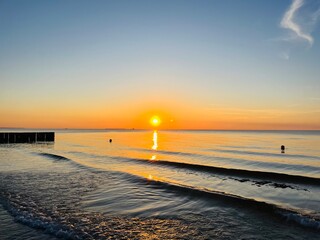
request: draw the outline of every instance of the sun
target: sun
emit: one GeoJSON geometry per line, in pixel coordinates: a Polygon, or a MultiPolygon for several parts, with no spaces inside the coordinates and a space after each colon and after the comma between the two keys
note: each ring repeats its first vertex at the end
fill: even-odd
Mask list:
{"type": "Polygon", "coordinates": [[[157,116],[153,116],[150,120],[150,124],[154,126],[155,127],[159,126],[161,123],[161,119],[157,116]]]}

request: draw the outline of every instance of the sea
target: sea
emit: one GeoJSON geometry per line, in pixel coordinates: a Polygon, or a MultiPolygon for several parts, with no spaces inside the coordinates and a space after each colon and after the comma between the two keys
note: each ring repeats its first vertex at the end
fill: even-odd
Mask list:
{"type": "MultiPolygon", "coordinates": [[[[55,141],[26,144],[0,144],[0,239],[165,239],[320,239],[320,131],[214,131],[123,130],[55,130],[55,141]],[[285,150],[281,151],[281,145],[285,145],[285,150]]],[[[14,130],[2,129],[1,132],[14,130]]]]}

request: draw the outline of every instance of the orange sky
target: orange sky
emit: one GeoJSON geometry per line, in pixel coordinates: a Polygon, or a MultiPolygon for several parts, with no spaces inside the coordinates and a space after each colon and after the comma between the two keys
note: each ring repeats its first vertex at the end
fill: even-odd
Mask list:
{"type": "Polygon", "coordinates": [[[156,115],[162,120],[159,129],[264,129],[268,130],[279,129],[320,129],[320,114],[311,110],[304,110],[256,109],[209,108],[203,108],[196,106],[191,103],[187,104],[168,103],[156,108],[142,102],[133,104],[129,106],[123,105],[118,105],[113,108],[108,107],[102,108],[82,108],[81,106],[73,107],[57,108],[50,106],[43,106],[39,105],[34,107],[31,106],[19,109],[7,107],[1,109],[2,115],[0,121],[0,127],[7,127],[42,128],[91,128],[95,129],[112,128],[122,128],[151,129],[150,118],[156,115]]]}

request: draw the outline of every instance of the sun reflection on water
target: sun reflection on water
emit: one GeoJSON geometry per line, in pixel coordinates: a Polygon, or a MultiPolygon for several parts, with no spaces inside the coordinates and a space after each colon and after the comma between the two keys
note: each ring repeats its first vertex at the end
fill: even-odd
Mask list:
{"type": "MultiPolygon", "coordinates": [[[[156,151],[158,147],[158,134],[156,130],[154,130],[153,135],[153,141],[152,150],[155,150],[156,151]]],[[[149,159],[152,160],[156,160],[156,154],[153,154],[151,158],[149,159]]]]}
{"type": "Polygon", "coordinates": [[[153,135],[153,144],[152,148],[153,150],[157,150],[158,146],[158,134],[156,130],[154,130],[153,135]]]}

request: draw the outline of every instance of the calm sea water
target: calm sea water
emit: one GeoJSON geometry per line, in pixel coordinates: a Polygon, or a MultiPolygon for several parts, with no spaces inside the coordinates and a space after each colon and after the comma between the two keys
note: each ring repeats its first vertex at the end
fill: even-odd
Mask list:
{"type": "Polygon", "coordinates": [[[0,239],[52,239],[59,238],[82,239],[268,239],[319,239],[320,229],[320,131],[67,131],[56,131],[56,143],[18,144],[0,144],[0,239]],[[286,145],[286,152],[281,152],[280,145],[286,145]]]}

